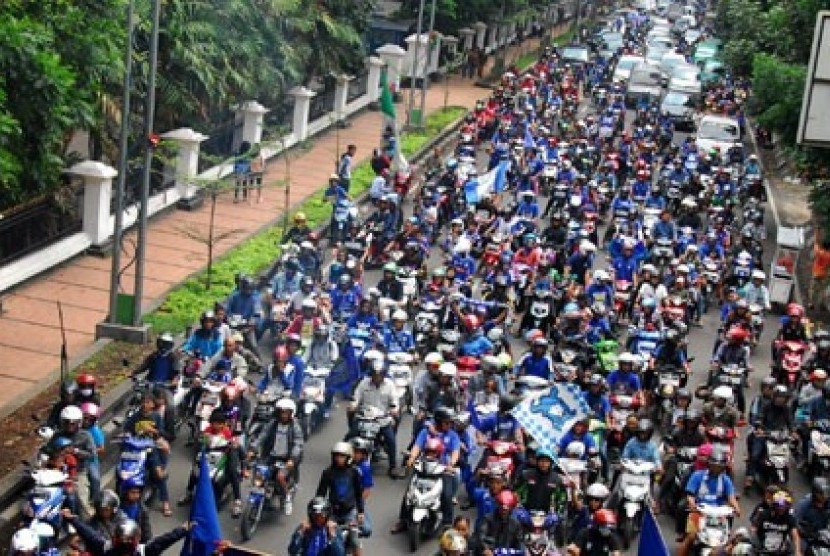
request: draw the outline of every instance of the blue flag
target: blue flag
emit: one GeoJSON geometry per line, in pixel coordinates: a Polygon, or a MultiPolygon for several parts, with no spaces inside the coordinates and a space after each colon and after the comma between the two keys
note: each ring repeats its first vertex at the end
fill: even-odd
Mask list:
{"type": "Polygon", "coordinates": [[[669,552],[665,541],[650,507],[647,504],[645,513],[644,513],[638,548],[638,556],[669,556],[669,552]]]}
{"type": "Polygon", "coordinates": [[[529,125],[525,129],[524,146],[525,149],[530,149],[535,147],[536,145],[535,141],[530,129],[529,125]]]}
{"type": "Polygon", "coordinates": [[[326,382],[327,390],[333,393],[339,393],[343,395],[347,395],[351,393],[354,383],[360,379],[360,366],[358,358],[350,341],[347,340],[343,345],[342,350],[342,361],[337,364],[328,378],[326,382]]]}
{"type": "Polygon", "coordinates": [[[200,467],[199,476],[195,491],[190,514],[190,521],[195,523],[186,538],[180,556],[210,556],[215,552],[219,543],[223,540],[221,531],[210,473],[204,450],[200,456],[200,467]]]}

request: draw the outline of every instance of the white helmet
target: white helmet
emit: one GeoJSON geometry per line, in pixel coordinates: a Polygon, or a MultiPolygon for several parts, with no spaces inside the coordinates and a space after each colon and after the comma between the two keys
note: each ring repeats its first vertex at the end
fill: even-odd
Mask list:
{"type": "Polygon", "coordinates": [[[434,352],[430,352],[432,353],[427,354],[424,359],[424,363],[428,365],[433,364],[439,364],[443,362],[443,358],[440,353],[434,352]]]}
{"type": "Polygon", "coordinates": [[[292,399],[288,398],[281,398],[276,402],[275,407],[277,411],[285,410],[290,411],[293,416],[296,412],[296,403],[292,399]]]}
{"type": "Polygon", "coordinates": [[[378,350],[374,349],[369,349],[364,353],[363,358],[367,360],[381,360],[384,358],[384,354],[378,350]]]}
{"type": "Polygon", "coordinates": [[[610,494],[609,490],[604,484],[600,483],[594,483],[588,486],[586,493],[588,497],[602,500],[607,499],[610,494]]]}
{"type": "Polygon", "coordinates": [[[373,287],[368,290],[368,293],[370,297],[375,297],[379,298],[382,295],[380,291],[377,287],[373,287]]]}
{"type": "Polygon", "coordinates": [[[689,244],[688,244],[686,248],[686,252],[696,253],[699,249],[697,244],[691,243],[689,244]]]}
{"type": "Polygon", "coordinates": [[[618,356],[618,363],[629,363],[633,364],[637,361],[636,360],[635,356],[630,352],[624,352],[618,356]]]}
{"type": "Polygon", "coordinates": [[[584,456],[585,452],[585,444],[581,442],[575,441],[571,441],[566,447],[565,453],[567,457],[575,459],[580,459],[584,456]]]}
{"type": "Polygon", "coordinates": [[[457,369],[455,364],[450,362],[445,362],[440,365],[439,370],[439,374],[442,376],[457,377],[457,369]]]}
{"type": "Polygon", "coordinates": [[[331,453],[333,455],[343,455],[349,458],[353,457],[353,447],[349,442],[341,441],[335,443],[332,448],[331,453]]]}
{"type": "Polygon", "coordinates": [[[461,237],[457,242],[453,250],[455,254],[467,253],[472,249],[472,244],[469,238],[465,237],[461,237]]]}
{"type": "Polygon", "coordinates": [[[83,418],[83,414],[81,409],[74,405],[71,405],[64,407],[60,414],[60,420],[63,421],[77,422],[81,422],[83,418]]]}
{"type": "Polygon", "coordinates": [[[641,267],[641,272],[649,272],[653,274],[657,274],[657,269],[653,264],[649,263],[645,264],[641,267]]]}
{"type": "Polygon", "coordinates": [[[501,328],[496,327],[491,329],[487,334],[487,337],[491,342],[496,343],[500,342],[502,340],[504,333],[501,328]]]}
{"type": "Polygon", "coordinates": [[[310,298],[307,298],[303,300],[301,307],[304,309],[309,309],[316,310],[317,308],[317,304],[314,300],[310,298]]]}
{"type": "Polygon", "coordinates": [[[717,386],[712,393],[713,399],[721,399],[731,402],[733,397],[733,393],[731,388],[727,386],[717,386]]]}
{"type": "Polygon", "coordinates": [[[766,280],[766,276],[765,272],[759,269],[756,269],[752,271],[751,275],[752,279],[757,279],[766,280]]]}
{"type": "Polygon", "coordinates": [[[688,265],[684,264],[680,264],[677,268],[677,272],[682,273],[689,273],[690,269],[688,265]]]}
{"type": "Polygon", "coordinates": [[[11,554],[26,552],[37,553],[40,548],[40,539],[36,532],[30,528],[26,528],[16,531],[14,534],[11,541],[11,554]]]}
{"type": "Polygon", "coordinates": [[[397,309],[392,315],[392,320],[397,321],[407,321],[408,319],[408,315],[405,310],[397,309]]]}
{"type": "Polygon", "coordinates": [[[610,276],[607,271],[606,271],[602,269],[599,269],[595,271],[593,275],[593,279],[598,282],[603,281],[609,280],[610,276]]]}
{"type": "Polygon", "coordinates": [[[586,240],[581,242],[580,246],[580,250],[584,253],[592,253],[596,251],[596,245],[589,241],[586,240]]]}

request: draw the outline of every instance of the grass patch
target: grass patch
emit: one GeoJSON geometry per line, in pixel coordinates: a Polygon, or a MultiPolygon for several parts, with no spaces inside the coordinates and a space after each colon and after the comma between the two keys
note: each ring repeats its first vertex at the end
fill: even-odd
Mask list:
{"type": "Polygon", "coordinates": [[[535,63],[536,63],[539,57],[539,53],[536,49],[532,51],[524,54],[515,60],[514,64],[519,70],[523,71],[535,63]]]}
{"type": "MultiPolygon", "coordinates": [[[[234,288],[234,276],[240,271],[256,275],[267,269],[280,254],[281,226],[274,226],[246,240],[215,261],[213,266],[212,285],[209,291],[205,286],[205,273],[201,272],[185,281],[169,293],[163,304],[155,311],[144,316],[144,321],[152,326],[156,332],[169,331],[177,333],[198,320],[200,313],[218,300],[225,300],[234,288]]],[[[448,125],[462,116],[466,111],[464,107],[453,106],[435,111],[427,116],[424,131],[404,133],[401,138],[401,148],[405,156],[411,156],[448,125]]],[[[314,228],[330,220],[331,206],[324,198],[324,184],[321,189],[295,210],[304,212],[308,216],[309,225],[314,228]]],[[[368,160],[357,165],[353,171],[351,191],[355,197],[370,189],[374,175],[368,160]]]]}
{"type": "Polygon", "coordinates": [[[557,37],[553,41],[556,45],[561,46],[569,44],[575,35],[576,31],[572,26],[570,29],[557,37]]]}

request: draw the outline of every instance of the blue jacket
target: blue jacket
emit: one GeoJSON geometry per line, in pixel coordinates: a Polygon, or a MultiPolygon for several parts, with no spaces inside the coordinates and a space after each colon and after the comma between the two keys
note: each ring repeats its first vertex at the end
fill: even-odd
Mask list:
{"type": "Polygon", "coordinates": [[[583,398],[585,399],[586,403],[597,419],[605,421],[607,415],[610,414],[611,410],[610,402],[607,396],[604,394],[593,395],[590,391],[583,392],[583,398]]]}
{"type": "Polygon", "coordinates": [[[632,256],[628,257],[623,256],[615,258],[612,265],[615,273],[615,280],[624,280],[632,282],[637,272],[638,260],[633,254],[632,256]]]}
{"type": "Polygon", "coordinates": [[[338,287],[332,289],[330,293],[333,313],[336,318],[346,319],[352,316],[357,310],[360,300],[360,296],[354,287],[344,291],[338,287]]]}
{"type": "Polygon", "coordinates": [[[260,298],[257,293],[245,294],[237,290],[229,298],[227,304],[227,314],[232,315],[240,315],[247,320],[258,318],[261,316],[261,307],[260,298]]]}
{"type": "Polygon", "coordinates": [[[273,279],[271,286],[275,296],[288,296],[292,295],[300,290],[300,286],[303,276],[301,272],[294,272],[292,276],[289,276],[287,272],[280,272],[273,279]]]}
{"type": "Polygon", "coordinates": [[[632,437],[626,444],[623,451],[622,458],[645,461],[653,463],[658,466],[662,463],[657,445],[653,441],[642,442],[636,437],[632,437]]]}
{"type": "Polygon", "coordinates": [[[216,329],[211,329],[207,335],[205,329],[199,329],[194,331],[183,346],[181,350],[191,353],[198,351],[201,357],[206,358],[212,357],[222,349],[222,338],[220,332],[216,329]]]}
{"type": "Polygon", "coordinates": [[[383,343],[389,353],[406,352],[413,350],[415,346],[414,340],[412,334],[406,330],[397,331],[392,329],[391,325],[386,325],[382,333],[382,337],[383,343]]]}
{"type": "Polygon", "coordinates": [[[494,347],[491,341],[484,334],[479,334],[469,339],[462,344],[460,351],[462,355],[467,355],[475,357],[480,357],[480,356],[493,351],[494,347]]]}
{"type": "Polygon", "coordinates": [[[379,328],[380,323],[376,315],[372,314],[363,314],[357,313],[348,319],[347,324],[350,329],[352,328],[371,329],[373,330],[379,328]]]}
{"type": "Polygon", "coordinates": [[[586,432],[586,433],[578,437],[572,430],[566,433],[559,441],[559,454],[564,457],[568,445],[572,442],[578,442],[584,444],[585,448],[585,453],[582,459],[587,459],[588,451],[592,448],[597,448],[597,447],[592,436],[586,432]]]}
{"type": "Polygon", "coordinates": [[[631,393],[638,391],[641,389],[640,379],[636,372],[631,371],[631,372],[624,373],[616,369],[609,374],[607,380],[610,391],[615,391],[622,388],[631,393]]]}
{"type": "Polygon", "coordinates": [[[296,529],[291,538],[288,550],[289,556],[345,556],[345,547],[342,539],[340,535],[329,538],[327,525],[323,527],[313,527],[303,534],[301,528],[296,529]]]}
{"type": "Polygon", "coordinates": [[[516,375],[526,375],[539,377],[547,380],[551,380],[553,369],[553,362],[549,355],[544,355],[541,357],[536,357],[531,351],[524,355],[515,368],[516,375]]]}

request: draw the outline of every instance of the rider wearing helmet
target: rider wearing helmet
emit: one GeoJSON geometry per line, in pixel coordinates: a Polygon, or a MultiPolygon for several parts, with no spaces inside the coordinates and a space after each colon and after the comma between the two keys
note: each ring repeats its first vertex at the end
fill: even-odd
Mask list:
{"type": "Polygon", "coordinates": [[[801,545],[801,538],[797,522],[791,511],[792,505],[792,497],[786,490],[782,490],[773,495],[772,507],[760,511],[753,522],[759,546],[763,549],[763,554],[776,555],[790,555],[801,556],[802,552],[801,545]]]}
{"type": "Polygon", "coordinates": [[[272,465],[278,462],[285,463],[284,467],[279,467],[275,477],[283,492],[288,493],[283,504],[286,515],[290,515],[292,509],[293,485],[299,481],[299,468],[303,457],[304,443],[303,431],[297,416],[297,406],[293,399],[287,398],[281,398],[276,403],[276,418],[266,427],[262,431],[259,436],[251,441],[249,452],[265,459],[272,465]]]}
{"type": "Polygon", "coordinates": [[[398,265],[393,262],[389,262],[384,265],[382,271],[382,279],[377,283],[376,288],[380,291],[381,297],[391,299],[399,303],[403,298],[403,286],[397,277],[398,271],[398,265]]]}
{"type": "Polygon", "coordinates": [[[805,312],[803,307],[796,303],[789,303],[786,308],[786,316],[783,320],[783,324],[776,337],[776,340],[784,341],[805,342],[809,340],[803,320],[805,316],[805,312]]]}
{"type": "Polygon", "coordinates": [[[817,476],[812,482],[810,494],[804,497],[795,505],[793,513],[804,539],[812,540],[817,538],[819,532],[830,527],[830,481],[825,477],[817,476]]]}
{"type": "MultiPolygon", "coordinates": [[[[361,477],[362,491],[361,495],[364,501],[369,499],[372,490],[375,485],[373,475],[370,459],[372,448],[372,443],[367,439],[360,437],[352,438],[350,442],[352,446],[352,459],[354,467],[359,471],[361,477]]],[[[361,530],[361,536],[368,537],[372,535],[372,522],[367,508],[364,508],[364,518],[361,530]]]]}
{"type": "Polygon", "coordinates": [[[381,426],[379,433],[384,442],[384,448],[389,458],[389,476],[397,478],[396,469],[397,456],[396,441],[396,421],[399,417],[399,407],[394,385],[391,379],[385,377],[385,369],[381,360],[381,364],[373,364],[369,371],[369,375],[360,381],[353,395],[354,402],[349,409],[350,417],[350,426],[345,441],[360,435],[357,426],[357,420],[352,418],[354,414],[366,411],[371,411],[379,415],[378,422],[381,426]]]}
{"type": "Polygon", "coordinates": [[[638,362],[636,356],[629,352],[623,352],[618,359],[618,369],[609,373],[607,380],[609,389],[612,392],[623,391],[630,394],[640,392],[642,388],[639,376],[635,371],[635,364],[638,362]]]}
{"type": "Polygon", "coordinates": [[[588,433],[589,425],[589,419],[586,417],[576,421],[570,430],[560,439],[558,447],[560,455],[566,455],[566,457],[572,457],[566,454],[571,451],[573,443],[580,444],[583,446],[581,459],[586,459],[590,450],[594,449],[598,450],[599,448],[595,443],[594,438],[588,433]]]}
{"type": "Polygon", "coordinates": [[[765,284],[766,280],[766,276],[765,272],[759,269],[754,269],[751,274],[751,281],[744,287],[743,296],[749,304],[758,304],[766,311],[771,311],[771,305],[769,291],[765,284]]]}
{"type": "Polygon", "coordinates": [[[705,427],[715,427],[719,426],[734,430],[738,423],[739,415],[737,410],[734,405],[734,397],[732,388],[728,386],[722,385],[715,388],[712,392],[710,400],[703,404],[703,423],[705,427]]]}
{"type": "Polygon", "coordinates": [[[590,526],[581,530],[573,541],[567,548],[568,554],[574,556],[590,556],[596,554],[603,554],[611,556],[621,556],[622,544],[615,531],[617,524],[617,518],[615,512],[609,509],[599,509],[593,515],[593,520],[590,526]]]}
{"type": "Polygon", "coordinates": [[[751,486],[757,469],[757,462],[763,461],[766,456],[766,448],[767,444],[764,438],[764,433],[778,431],[786,431],[797,437],[790,405],[790,393],[786,386],[778,384],[773,388],[772,401],[764,405],[759,414],[756,421],[749,423],[753,426],[752,440],[748,440],[750,449],[746,475],[745,489],[751,486]]]}
{"type": "Polygon", "coordinates": [[[656,443],[652,440],[654,429],[653,424],[650,419],[644,418],[639,420],[636,431],[635,437],[631,438],[625,445],[622,455],[622,459],[639,460],[654,463],[656,467],[655,474],[662,474],[662,464],[658,447],[656,443]]]}
{"type": "Polygon", "coordinates": [[[610,425],[611,410],[610,401],[608,396],[605,391],[606,383],[605,379],[600,373],[595,373],[590,376],[589,381],[588,389],[583,393],[583,397],[589,408],[593,417],[610,425]]]}
{"type": "Polygon", "coordinates": [[[288,548],[288,555],[293,556],[304,556],[311,554],[322,556],[341,556],[346,553],[343,538],[340,534],[336,521],[331,520],[332,508],[327,498],[318,496],[309,501],[307,508],[307,519],[302,522],[293,533],[288,548]]]}
{"type": "Polygon", "coordinates": [[[562,477],[553,469],[553,454],[547,449],[541,448],[535,451],[535,466],[528,465],[517,479],[515,490],[521,501],[522,507],[529,511],[539,511],[548,512],[554,503],[554,497],[563,484],[562,477]]]}
{"type": "Polygon", "coordinates": [[[492,343],[485,334],[482,325],[482,319],[478,316],[474,314],[467,314],[462,317],[462,328],[468,334],[460,349],[460,355],[466,355],[476,357],[481,357],[486,354],[492,353],[494,348],[492,343]]]}
{"type": "Polygon", "coordinates": [[[265,320],[262,318],[263,314],[263,309],[260,296],[256,289],[255,284],[252,278],[245,275],[239,276],[238,287],[229,297],[227,301],[227,310],[229,315],[239,315],[244,321],[253,325],[253,331],[247,326],[244,332],[247,344],[253,349],[258,345],[256,340],[261,337],[265,330],[265,320]]]}
{"type": "Polygon", "coordinates": [[[706,438],[700,429],[702,414],[696,409],[688,408],[678,420],[678,425],[664,440],[664,444],[667,454],[664,464],[665,472],[661,480],[657,503],[664,507],[670,496],[677,492],[673,488],[677,479],[678,466],[677,451],[683,448],[698,448],[706,442],[706,438]]]}
{"type": "Polygon", "coordinates": [[[572,527],[573,531],[573,538],[583,530],[589,527],[596,512],[602,509],[610,494],[608,487],[605,484],[597,482],[589,485],[585,492],[584,500],[578,497],[574,500],[574,504],[576,513],[572,527]]]}
{"type": "Polygon", "coordinates": [[[514,373],[517,377],[525,375],[538,377],[547,380],[551,380],[554,368],[552,357],[548,354],[548,341],[543,337],[532,340],[530,350],[524,354],[514,367],[514,373]]]}
{"type": "MultiPolygon", "coordinates": [[[[93,514],[90,496],[90,485],[88,471],[89,465],[95,458],[97,451],[92,435],[82,427],[83,413],[79,406],[70,405],[63,408],[60,414],[60,426],[55,435],[70,441],[73,448],[73,455],[77,462],[77,486],[78,498],[82,506],[89,516],[93,514]]],[[[124,430],[129,430],[126,422],[124,430]]]]}
{"type": "MultiPolygon", "coordinates": [[[[363,484],[361,473],[352,463],[353,449],[350,443],[346,441],[341,441],[334,444],[331,451],[331,465],[324,470],[321,476],[317,487],[315,496],[324,499],[331,505],[331,519],[340,525],[345,525],[357,522],[358,526],[362,526],[364,521],[365,502],[362,496],[363,484]]],[[[354,544],[353,548],[359,550],[356,539],[348,539],[354,544]]]]}
{"type": "MultiPolygon", "coordinates": [[[[183,352],[205,359],[211,358],[222,348],[223,338],[217,323],[215,311],[209,310],[203,312],[200,317],[200,326],[190,336],[181,348],[183,352]]],[[[157,340],[157,351],[149,356],[145,367],[149,369],[148,381],[153,374],[158,378],[152,382],[170,382],[164,378],[174,375],[172,371],[176,362],[172,351],[174,342],[172,336],[168,333],[163,333],[157,340]],[[169,361],[159,360],[156,359],[167,357],[169,361]],[[161,364],[164,368],[156,369],[161,364]],[[170,368],[166,368],[168,364],[170,368]]]]}
{"type": "Polygon", "coordinates": [[[86,523],[91,527],[100,535],[111,541],[117,522],[127,517],[119,512],[120,504],[120,500],[117,494],[111,490],[107,489],[102,491],[94,501],[95,514],[86,523]]]}
{"type": "Polygon", "coordinates": [[[357,312],[361,296],[360,286],[355,283],[351,275],[345,274],[338,279],[338,284],[330,290],[332,316],[336,321],[341,322],[348,320],[353,315],[357,312]]]}
{"type": "Polygon", "coordinates": [[[307,216],[302,212],[296,212],[293,218],[293,225],[285,234],[281,240],[281,244],[293,243],[297,245],[307,240],[311,230],[308,225],[307,216]]]}
{"type": "Polygon", "coordinates": [[[747,329],[737,326],[732,326],[726,333],[726,341],[720,344],[714,354],[712,363],[720,367],[731,365],[736,365],[751,371],[752,367],[750,361],[750,348],[747,342],[750,335],[747,329]]]}
{"type": "Polygon", "coordinates": [[[741,511],[732,480],[726,471],[727,457],[723,450],[719,449],[714,451],[709,458],[707,469],[694,472],[687,483],[685,491],[689,510],[689,515],[685,537],[679,551],[680,554],[687,554],[696,536],[701,515],[698,510],[699,506],[703,504],[721,506],[728,505],[732,507],[737,517],[741,516],[741,511]]]}
{"type": "Polygon", "coordinates": [[[129,517],[118,520],[112,532],[111,538],[101,535],[93,528],[73,515],[65,515],[66,522],[72,525],[77,531],[84,543],[87,551],[92,554],[104,556],[159,556],[176,543],[185,537],[192,526],[189,522],[167,533],[153,538],[145,542],[143,539],[144,533],[138,523],[129,517]]]}
{"type": "Polygon", "coordinates": [[[408,315],[405,310],[398,309],[393,312],[390,323],[385,326],[382,333],[382,342],[389,353],[406,352],[413,353],[415,349],[415,343],[411,332],[405,328],[408,319],[408,315]]]}
{"type": "Polygon", "coordinates": [[[511,549],[519,551],[523,550],[523,545],[524,532],[521,524],[513,514],[519,502],[517,495],[509,490],[504,490],[496,496],[496,510],[484,517],[480,528],[476,531],[474,542],[476,549],[473,553],[480,554],[492,554],[498,549],[511,549]]]}

